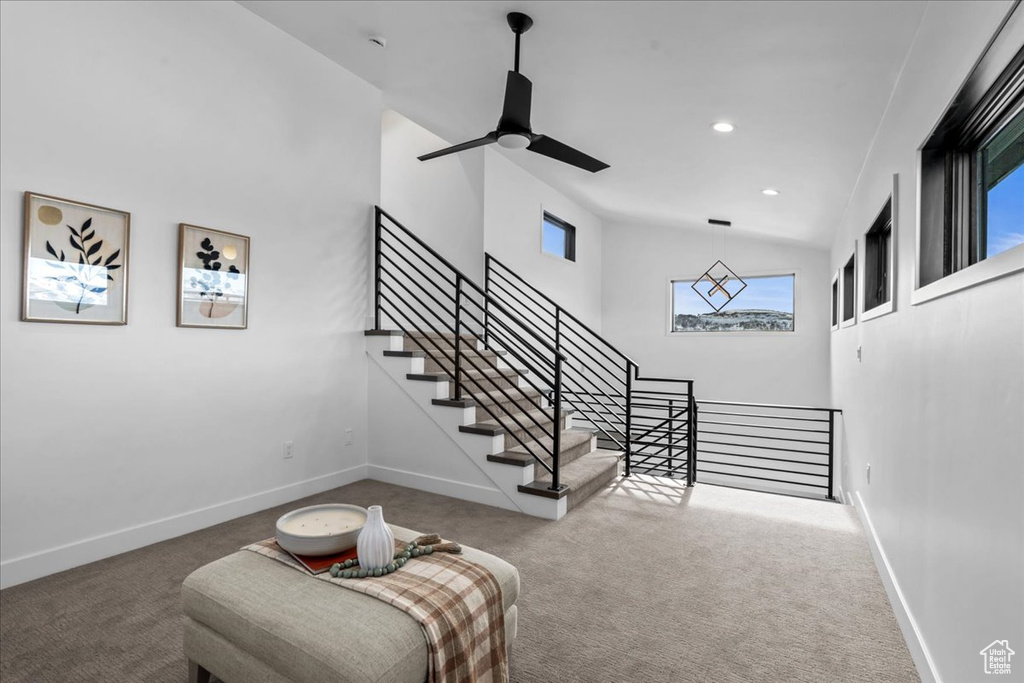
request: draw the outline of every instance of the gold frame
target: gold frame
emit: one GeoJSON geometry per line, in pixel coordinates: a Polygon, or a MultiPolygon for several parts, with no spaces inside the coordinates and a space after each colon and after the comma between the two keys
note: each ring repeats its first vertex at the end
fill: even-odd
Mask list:
{"type": "Polygon", "coordinates": [[[68,199],[48,194],[25,191],[23,202],[23,245],[21,322],[36,322],[101,325],[128,325],[128,300],[130,253],[130,238],[131,216],[130,212],[68,199]],[[123,288],[121,300],[121,319],[109,321],[95,320],[83,320],[37,317],[30,316],[29,307],[28,275],[31,243],[30,214],[31,202],[33,198],[49,200],[79,207],[123,215],[125,221],[124,244],[122,248],[123,260],[123,288]]]}
{"type": "Polygon", "coordinates": [[[248,236],[210,228],[188,223],[179,223],[177,291],[177,327],[188,328],[200,328],[234,330],[242,330],[247,329],[248,318],[247,313],[249,297],[249,272],[251,241],[248,236]],[[242,305],[242,325],[226,325],[183,323],[183,277],[185,254],[185,234],[188,229],[201,231],[243,240],[245,244],[245,259],[244,263],[245,287],[244,299],[242,305]]]}

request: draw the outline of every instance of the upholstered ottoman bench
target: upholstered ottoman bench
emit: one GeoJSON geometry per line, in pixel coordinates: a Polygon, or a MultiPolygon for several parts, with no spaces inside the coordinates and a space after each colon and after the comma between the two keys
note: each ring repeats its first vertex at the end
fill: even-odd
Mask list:
{"type": "MultiPolygon", "coordinates": [[[[181,591],[185,618],[184,651],[189,660],[190,682],[205,683],[211,674],[228,683],[370,683],[423,683],[428,673],[428,648],[421,626],[408,614],[375,598],[308,576],[271,558],[249,551],[240,551],[198,569],[186,578],[181,591]]],[[[463,545],[462,557],[491,571],[502,590],[506,643],[509,648],[516,636],[519,577],[516,568],[498,557],[463,545]]],[[[396,538],[413,539],[421,533],[391,525],[396,538]]]]}

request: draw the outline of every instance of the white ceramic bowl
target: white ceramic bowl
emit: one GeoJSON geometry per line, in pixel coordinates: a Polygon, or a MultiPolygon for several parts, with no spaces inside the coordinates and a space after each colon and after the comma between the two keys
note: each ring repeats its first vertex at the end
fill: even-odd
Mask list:
{"type": "Polygon", "coordinates": [[[323,504],[298,509],[287,513],[278,519],[276,525],[277,543],[286,550],[299,555],[316,556],[335,554],[354,547],[368,515],[367,510],[359,506],[344,504],[323,504]]]}

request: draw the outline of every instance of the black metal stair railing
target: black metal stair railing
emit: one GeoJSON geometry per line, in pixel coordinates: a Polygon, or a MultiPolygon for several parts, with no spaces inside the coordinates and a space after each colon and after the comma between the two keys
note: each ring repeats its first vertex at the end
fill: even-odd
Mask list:
{"type": "Polygon", "coordinates": [[[695,421],[692,417],[696,412],[692,380],[675,380],[664,378],[639,378],[639,384],[658,383],[663,388],[647,389],[637,386],[631,391],[630,414],[631,431],[630,448],[631,471],[648,474],[653,474],[685,479],[690,486],[694,483],[695,436],[693,432],[695,421]]]}
{"type": "MultiPolygon", "coordinates": [[[[564,355],[563,402],[575,410],[578,417],[590,423],[609,444],[625,452],[626,475],[634,471],[684,478],[692,486],[701,471],[719,481],[739,484],[745,481],[773,482],[800,492],[824,491],[827,498],[832,499],[835,452],[835,419],[838,409],[696,400],[693,380],[641,376],[638,364],[494,256],[485,255],[485,290],[518,318],[532,322],[545,343],[564,355]]],[[[489,309],[488,318],[502,316],[489,309]]]]}
{"type": "MultiPolygon", "coordinates": [[[[574,416],[589,422],[609,444],[617,450],[628,451],[629,432],[628,409],[631,379],[637,364],[585,324],[490,254],[485,254],[485,290],[503,303],[506,311],[520,319],[530,322],[546,344],[554,348],[571,360],[563,365],[562,402],[574,411],[574,416]]],[[[502,319],[504,312],[489,307],[487,319],[502,319]]]]}
{"type": "Polygon", "coordinates": [[[375,206],[374,269],[374,328],[380,330],[396,328],[447,375],[453,388],[452,400],[470,400],[494,420],[515,443],[506,443],[506,449],[519,447],[551,475],[551,490],[561,490],[559,459],[561,438],[564,355],[537,333],[531,324],[516,315],[383,209],[375,206]],[[502,365],[502,358],[507,357],[509,366],[519,365],[524,373],[502,365]]]}
{"type": "Polygon", "coordinates": [[[738,484],[748,480],[776,484],[797,492],[823,492],[827,498],[833,499],[835,420],[838,409],[801,406],[700,400],[696,406],[701,415],[696,433],[697,440],[696,457],[700,471],[724,482],[738,484]]]}

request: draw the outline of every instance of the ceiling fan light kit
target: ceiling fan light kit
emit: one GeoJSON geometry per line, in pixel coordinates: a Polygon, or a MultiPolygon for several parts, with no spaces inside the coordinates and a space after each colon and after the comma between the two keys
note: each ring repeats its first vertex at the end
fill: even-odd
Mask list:
{"type": "Polygon", "coordinates": [[[515,36],[515,48],[514,69],[508,72],[503,109],[496,129],[483,137],[420,156],[419,160],[424,161],[494,143],[508,149],[525,149],[594,173],[610,166],[546,135],[533,133],[530,122],[532,100],[532,82],[519,72],[521,35],[532,27],[533,21],[528,15],[513,11],[507,15],[508,24],[515,36]]]}

